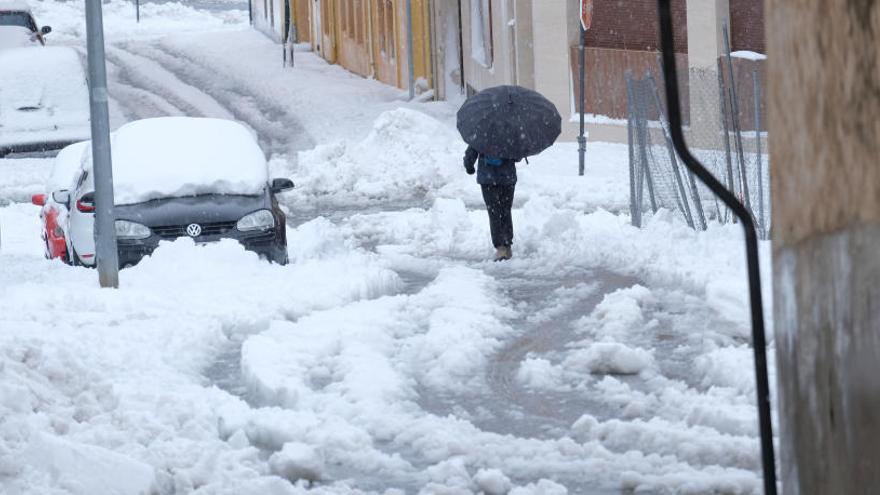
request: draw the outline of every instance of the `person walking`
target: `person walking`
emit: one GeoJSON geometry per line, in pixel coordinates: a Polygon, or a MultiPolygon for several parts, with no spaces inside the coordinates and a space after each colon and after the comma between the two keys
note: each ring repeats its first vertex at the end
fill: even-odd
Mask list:
{"type": "Polygon", "coordinates": [[[477,174],[477,183],[481,185],[483,199],[486,205],[489,218],[492,243],[496,249],[495,261],[510,260],[512,255],[513,228],[511,211],[517,179],[516,164],[517,160],[486,156],[469,145],[463,159],[465,171],[470,175],[477,174]]]}

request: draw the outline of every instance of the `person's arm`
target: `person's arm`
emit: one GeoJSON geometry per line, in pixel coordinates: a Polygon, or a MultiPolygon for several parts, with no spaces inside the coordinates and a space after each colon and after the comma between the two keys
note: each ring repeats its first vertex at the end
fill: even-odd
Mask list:
{"type": "Polygon", "coordinates": [[[468,146],[463,159],[464,168],[469,175],[473,175],[475,172],[475,168],[474,166],[478,158],[479,153],[472,146],[468,146]]]}

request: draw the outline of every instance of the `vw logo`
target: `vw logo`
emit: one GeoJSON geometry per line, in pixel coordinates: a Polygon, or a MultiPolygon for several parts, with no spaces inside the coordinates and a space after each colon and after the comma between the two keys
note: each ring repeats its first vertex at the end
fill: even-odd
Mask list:
{"type": "Polygon", "coordinates": [[[201,226],[198,224],[194,223],[189,225],[186,228],[186,232],[189,236],[194,238],[199,236],[201,234],[202,230],[201,226]]]}

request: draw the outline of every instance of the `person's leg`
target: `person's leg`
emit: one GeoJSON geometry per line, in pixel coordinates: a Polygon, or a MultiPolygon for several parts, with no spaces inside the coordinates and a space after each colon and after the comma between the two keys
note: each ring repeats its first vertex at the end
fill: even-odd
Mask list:
{"type": "Polygon", "coordinates": [[[500,187],[491,185],[481,185],[484,202],[485,202],[490,223],[490,229],[493,245],[496,248],[503,246],[502,225],[502,213],[503,209],[500,194],[500,187]]]}
{"type": "Polygon", "coordinates": [[[508,186],[500,186],[499,201],[501,210],[499,214],[500,218],[499,235],[503,245],[509,248],[512,244],[513,239],[512,208],[515,189],[515,184],[508,186]]]}

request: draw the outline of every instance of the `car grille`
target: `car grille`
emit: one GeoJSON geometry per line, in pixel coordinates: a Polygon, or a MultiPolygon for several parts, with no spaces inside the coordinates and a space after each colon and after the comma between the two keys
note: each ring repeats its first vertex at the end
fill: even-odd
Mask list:
{"type": "MultiPolygon", "coordinates": [[[[223,235],[236,227],[236,221],[230,222],[200,223],[202,231],[199,237],[223,235]]],[[[164,226],[150,227],[154,234],[164,239],[171,239],[188,236],[186,230],[187,225],[164,226]]]]}

